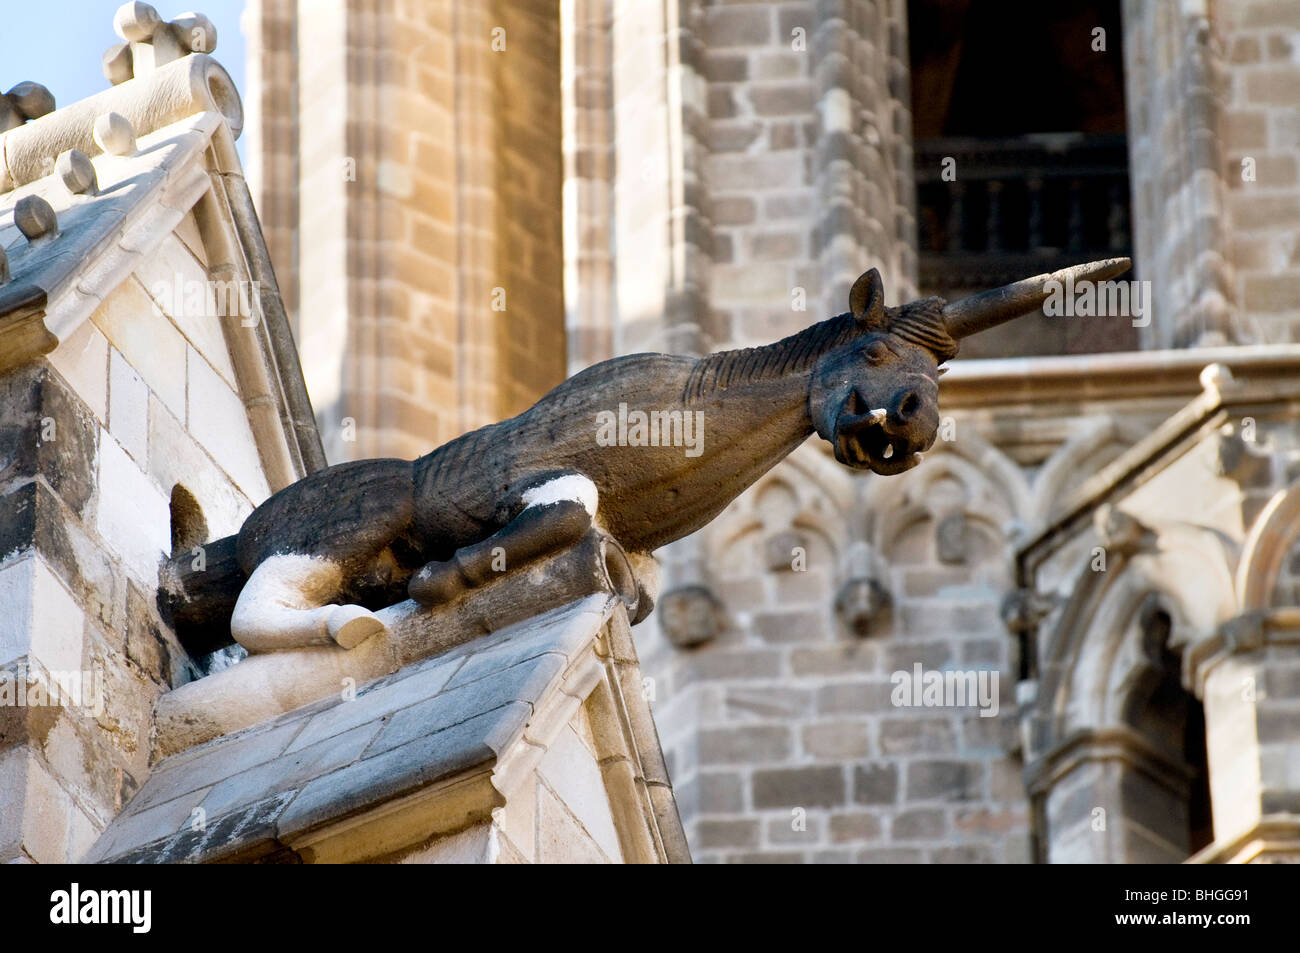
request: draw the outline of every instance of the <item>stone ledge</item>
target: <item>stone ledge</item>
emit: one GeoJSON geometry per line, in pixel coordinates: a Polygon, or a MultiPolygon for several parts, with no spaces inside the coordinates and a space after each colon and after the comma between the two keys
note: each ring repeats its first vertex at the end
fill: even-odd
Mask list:
{"type": "Polygon", "coordinates": [[[155,711],[155,757],[164,757],[271,719],[354,686],[395,673],[401,668],[531,618],[544,618],[547,612],[587,597],[613,600],[627,588],[617,582],[627,562],[614,540],[594,530],[571,548],[513,571],[447,604],[426,609],[409,600],[376,613],[388,628],[351,650],[325,645],[250,656],[233,667],[183,686],[160,698],[155,711]]]}

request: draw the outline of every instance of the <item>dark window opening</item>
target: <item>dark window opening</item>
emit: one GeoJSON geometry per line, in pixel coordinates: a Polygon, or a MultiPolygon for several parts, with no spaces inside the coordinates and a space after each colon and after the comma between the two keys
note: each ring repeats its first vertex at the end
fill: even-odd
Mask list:
{"type": "Polygon", "coordinates": [[[1172,624],[1169,614],[1152,603],[1145,608],[1142,622],[1143,654],[1148,666],[1129,694],[1125,720],[1152,743],[1182,763],[1188,776],[1185,798],[1170,801],[1160,813],[1142,810],[1138,813],[1167,818],[1172,827],[1161,833],[1167,838],[1181,840],[1175,845],[1188,856],[1210,844],[1214,840],[1211,806],[1204,707],[1182,684],[1182,654],[1169,646],[1172,624]]]}
{"type": "MultiPolygon", "coordinates": [[[[909,0],[909,26],[921,292],[953,299],[1039,273],[1098,258],[1132,255],[1121,20],[1118,0],[909,0]]],[[[1127,350],[1137,346],[1137,331],[1128,315],[1069,318],[1038,315],[972,338],[963,344],[963,355],[979,357],[1127,350]]]]}

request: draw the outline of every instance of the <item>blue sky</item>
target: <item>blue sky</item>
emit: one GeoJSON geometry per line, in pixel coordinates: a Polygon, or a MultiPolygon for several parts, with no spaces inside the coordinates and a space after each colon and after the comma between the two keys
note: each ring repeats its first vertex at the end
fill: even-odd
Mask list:
{"type": "MultiPolygon", "coordinates": [[[[0,1],[4,8],[0,18],[0,91],[6,91],[21,81],[32,80],[49,88],[61,108],[109,87],[101,71],[102,52],[119,40],[112,28],[113,16],[122,0],[36,0],[32,2],[0,1]]],[[[218,41],[214,56],[230,73],[243,97],[245,86],[245,44],[240,21],[246,0],[174,0],[154,5],[165,20],[196,9],[207,15],[217,27],[218,41]]]]}

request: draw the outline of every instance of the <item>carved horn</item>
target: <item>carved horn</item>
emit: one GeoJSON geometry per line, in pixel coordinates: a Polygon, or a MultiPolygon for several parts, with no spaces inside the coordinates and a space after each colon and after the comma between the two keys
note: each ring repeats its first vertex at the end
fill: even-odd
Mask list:
{"type": "Polygon", "coordinates": [[[1104,281],[1123,273],[1131,267],[1130,258],[1122,257],[1090,262],[1029,278],[998,288],[989,290],[949,304],[943,309],[943,321],[948,334],[956,340],[990,328],[1038,309],[1051,294],[1050,282],[1071,287],[1086,281],[1104,281]]]}

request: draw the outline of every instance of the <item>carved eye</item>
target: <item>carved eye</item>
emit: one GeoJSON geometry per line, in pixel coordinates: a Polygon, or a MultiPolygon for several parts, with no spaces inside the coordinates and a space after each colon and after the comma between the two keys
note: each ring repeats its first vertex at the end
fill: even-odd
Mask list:
{"type": "Polygon", "coordinates": [[[889,348],[882,342],[876,341],[868,345],[864,352],[864,356],[868,363],[875,365],[880,363],[886,360],[890,353],[889,348]]]}

